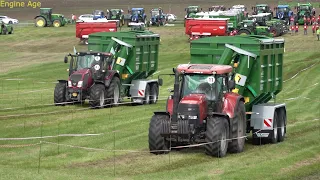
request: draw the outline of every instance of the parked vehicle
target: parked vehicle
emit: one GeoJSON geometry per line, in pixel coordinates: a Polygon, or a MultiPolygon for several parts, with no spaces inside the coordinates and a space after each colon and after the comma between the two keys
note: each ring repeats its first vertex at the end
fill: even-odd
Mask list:
{"type": "Polygon", "coordinates": [[[223,5],[216,5],[211,7],[210,6],[209,11],[215,11],[216,12],[221,11],[225,11],[226,9],[227,8],[223,5]]]}
{"type": "Polygon", "coordinates": [[[177,16],[173,14],[166,14],[166,17],[167,21],[172,22],[176,21],[177,20],[177,16]]]}
{"type": "Polygon", "coordinates": [[[297,14],[295,22],[296,23],[300,24],[298,25],[303,25],[304,23],[304,18],[310,18],[311,20],[312,16],[315,16],[315,11],[312,11],[313,7],[311,3],[298,3],[298,5],[294,7],[296,8],[295,9],[297,10],[297,14]]]}
{"type": "Polygon", "coordinates": [[[293,11],[291,9],[289,5],[278,5],[278,6],[274,8],[275,12],[275,16],[276,15],[274,18],[282,20],[286,20],[285,21],[287,25],[289,24],[289,20],[292,15],[293,15],[293,11]]]}
{"type": "Polygon", "coordinates": [[[64,15],[60,14],[52,14],[52,8],[40,8],[40,15],[38,15],[34,18],[35,20],[35,26],[38,27],[51,27],[49,26],[59,27],[64,26],[66,23],[66,19],[65,21],[64,15]]]}
{"type": "Polygon", "coordinates": [[[273,18],[273,12],[268,4],[258,4],[254,7],[252,7],[253,12],[252,15],[256,15],[262,13],[271,13],[273,18]]]}
{"type": "Polygon", "coordinates": [[[117,21],[96,22],[87,22],[77,21],[76,24],[76,37],[80,39],[80,41],[84,43],[84,44],[88,44],[89,33],[90,34],[98,32],[116,32],[117,30],[117,21]]]}
{"type": "Polygon", "coordinates": [[[85,21],[89,20],[93,20],[94,15],[92,14],[82,14],[84,15],[80,15],[78,18],[78,20],[85,21]]]}
{"type": "Polygon", "coordinates": [[[6,24],[17,24],[20,22],[16,19],[14,19],[7,16],[4,16],[0,15],[0,21],[1,21],[6,24]]]}
{"type": "MultiPolygon", "coordinates": [[[[107,17],[106,18],[106,13],[104,11],[100,10],[97,10],[93,11],[92,15],[93,13],[93,20],[102,19],[106,19],[107,17]]],[[[107,12],[108,14],[108,11],[107,12]]]]}
{"type": "Polygon", "coordinates": [[[208,19],[202,18],[188,18],[190,19],[186,19],[185,34],[189,36],[189,40],[191,41],[195,39],[206,37],[215,36],[227,36],[228,34],[228,18],[206,18],[208,19]]]}
{"type": "Polygon", "coordinates": [[[106,105],[115,106],[119,104],[125,97],[130,97],[133,104],[152,104],[157,103],[159,91],[159,87],[162,83],[156,79],[152,80],[147,78],[157,71],[158,67],[158,55],[160,40],[160,35],[147,31],[131,31],[123,32],[104,32],[94,33],[89,35],[89,43],[87,52],[78,52],[74,55],[69,54],[65,58],[65,64],[70,60],[69,76],[67,80],[58,80],[54,93],[54,103],[57,105],[62,105],[66,102],[82,102],[88,98],[90,106],[94,108],[102,108],[106,105]]]}
{"type": "Polygon", "coordinates": [[[179,64],[170,75],[174,76],[173,93],[168,98],[165,110],[155,112],[150,121],[148,139],[150,153],[161,154],[167,153],[176,146],[197,144],[203,143],[206,154],[215,157],[224,157],[228,153],[239,153],[244,152],[246,133],[252,132],[252,144],[259,145],[265,142],[274,144],[285,140],[287,119],[285,103],[268,102],[272,99],[282,90],[283,78],[284,39],[275,39],[264,36],[221,36],[215,37],[202,38],[191,42],[190,51],[191,55],[190,64],[179,64]]]}
{"type": "Polygon", "coordinates": [[[113,20],[118,20],[119,22],[119,27],[124,25],[125,24],[125,20],[124,16],[123,11],[122,9],[110,9],[108,14],[108,18],[106,19],[113,20]]]}
{"type": "Polygon", "coordinates": [[[151,17],[149,22],[147,22],[147,26],[152,26],[156,25],[157,26],[161,26],[165,25],[166,21],[166,18],[164,14],[163,15],[163,10],[160,8],[153,8],[152,10],[151,8],[150,14],[151,12],[151,17]]]}
{"type": "Polygon", "coordinates": [[[146,16],[144,8],[133,8],[130,10],[128,10],[128,13],[130,13],[130,23],[129,21],[127,25],[130,26],[131,21],[133,23],[138,23],[142,22],[146,24],[147,24],[147,14],[146,16]]]}
{"type": "Polygon", "coordinates": [[[271,35],[270,27],[266,26],[261,26],[254,20],[243,20],[243,21],[239,23],[237,30],[237,34],[240,35],[263,35],[271,37],[274,35],[272,33],[271,35]]]}
{"type": "Polygon", "coordinates": [[[191,18],[192,17],[197,13],[201,11],[203,11],[201,10],[203,9],[198,6],[187,6],[189,7],[185,8],[186,14],[184,20],[184,25],[185,27],[186,20],[187,18],[191,18]]]}

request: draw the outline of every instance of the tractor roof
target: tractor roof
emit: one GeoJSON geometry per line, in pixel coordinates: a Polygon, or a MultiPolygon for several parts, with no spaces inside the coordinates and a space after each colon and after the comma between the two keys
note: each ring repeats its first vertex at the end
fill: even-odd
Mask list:
{"type": "Polygon", "coordinates": [[[288,8],[290,6],[288,5],[279,5],[276,7],[281,8],[288,8]]]}
{"type": "Polygon", "coordinates": [[[311,3],[298,3],[298,6],[312,6],[311,3]]]}
{"type": "Polygon", "coordinates": [[[132,10],[144,10],[144,8],[132,8],[132,10]]]}
{"type": "Polygon", "coordinates": [[[228,65],[209,64],[180,64],[177,69],[179,73],[184,73],[197,74],[195,73],[204,74],[224,74],[232,72],[232,67],[228,65]]]}
{"type": "Polygon", "coordinates": [[[188,8],[199,8],[199,6],[188,6],[188,8]]]}
{"type": "Polygon", "coordinates": [[[53,8],[39,8],[45,10],[49,10],[53,8]]]}
{"type": "Polygon", "coordinates": [[[110,9],[110,11],[121,11],[123,9],[110,9]]]}

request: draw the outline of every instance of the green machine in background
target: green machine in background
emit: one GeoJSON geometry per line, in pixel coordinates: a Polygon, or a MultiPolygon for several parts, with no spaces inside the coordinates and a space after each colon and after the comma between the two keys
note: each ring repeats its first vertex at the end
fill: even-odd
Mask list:
{"type": "Polygon", "coordinates": [[[65,15],[59,14],[52,14],[52,8],[40,8],[40,15],[38,15],[34,18],[35,20],[35,26],[38,27],[51,27],[49,26],[59,27],[64,26],[67,22],[67,21],[64,16],[65,15]]]}

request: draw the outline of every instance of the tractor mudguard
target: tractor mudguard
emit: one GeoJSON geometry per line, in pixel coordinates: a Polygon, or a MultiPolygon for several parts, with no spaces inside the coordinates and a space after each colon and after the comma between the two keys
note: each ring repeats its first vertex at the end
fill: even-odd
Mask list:
{"type": "Polygon", "coordinates": [[[35,19],[39,17],[41,17],[45,19],[46,18],[40,15],[37,16],[33,19],[35,19]]]}
{"type": "Polygon", "coordinates": [[[173,112],[173,97],[171,94],[171,98],[168,98],[166,106],[166,110],[171,116],[173,112]]]}
{"type": "Polygon", "coordinates": [[[244,99],[241,95],[231,92],[227,93],[224,96],[225,99],[223,104],[223,108],[222,112],[228,115],[230,119],[234,118],[235,114],[235,110],[239,102],[239,101],[243,101],[244,103],[244,99]]]}
{"type": "Polygon", "coordinates": [[[60,83],[67,83],[69,81],[65,80],[56,80],[60,83]]]}
{"type": "Polygon", "coordinates": [[[167,115],[170,119],[170,115],[171,116],[169,112],[163,111],[156,111],[155,110],[154,115],[167,115]]]}
{"type": "Polygon", "coordinates": [[[120,77],[117,71],[112,70],[108,70],[106,76],[105,75],[105,79],[104,83],[106,87],[109,87],[110,84],[112,79],[113,79],[114,76],[120,77]]]}

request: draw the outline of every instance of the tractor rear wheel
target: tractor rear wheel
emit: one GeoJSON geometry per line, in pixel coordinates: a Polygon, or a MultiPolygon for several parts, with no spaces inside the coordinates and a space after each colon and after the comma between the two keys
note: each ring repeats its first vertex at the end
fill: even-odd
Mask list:
{"type": "Polygon", "coordinates": [[[53,26],[56,27],[61,27],[61,23],[60,20],[54,20],[53,22],[53,26]]]}
{"type": "Polygon", "coordinates": [[[46,20],[42,17],[37,17],[36,20],[35,24],[37,28],[38,27],[45,27],[47,23],[46,24],[46,20]]]}
{"type": "Polygon", "coordinates": [[[166,115],[153,115],[153,116],[151,119],[149,126],[149,132],[148,137],[149,147],[150,153],[156,154],[156,155],[160,154],[164,154],[169,153],[169,141],[165,140],[165,138],[161,136],[162,122],[165,121],[169,121],[169,117],[166,115]]]}
{"type": "Polygon", "coordinates": [[[151,86],[150,95],[150,104],[156,104],[158,99],[158,94],[159,90],[158,85],[157,83],[153,83],[151,86]]]}
{"type": "Polygon", "coordinates": [[[279,33],[276,28],[272,27],[270,30],[270,33],[274,34],[273,35],[273,37],[275,37],[279,36],[279,33]]]}
{"type": "Polygon", "coordinates": [[[95,84],[91,87],[90,92],[90,94],[89,103],[91,107],[96,108],[103,108],[105,104],[105,96],[106,92],[105,91],[105,86],[102,84],[95,84]]]}
{"type": "Polygon", "coordinates": [[[66,83],[64,83],[60,82],[56,84],[54,92],[54,102],[56,106],[59,105],[60,105],[64,106],[66,101],[66,83]]]}
{"type": "Polygon", "coordinates": [[[223,157],[226,155],[228,147],[228,143],[229,127],[227,120],[227,119],[220,117],[210,117],[207,121],[206,137],[205,140],[207,144],[205,145],[206,153],[206,154],[217,157],[223,157]]]}
{"type": "Polygon", "coordinates": [[[120,98],[120,82],[119,78],[115,76],[112,80],[109,86],[106,91],[106,96],[107,100],[106,101],[107,103],[112,105],[114,106],[118,106],[118,105],[120,98]]]}
{"type": "Polygon", "coordinates": [[[234,153],[239,153],[243,151],[244,149],[245,142],[246,128],[246,122],[245,107],[243,102],[241,101],[240,100],[237,106],[235,117],[232,119],[231,120],[231,137],[232,139],[230,143],[229,144],[229,152],[234,153]]]}
{"type": "Polygon", "coordinates": [[[2,30],[1,34],[6,35],[7,33],[7,27],[4,26],[2,29],[2,30]]]}
{"type": "Polygon", "coordinates": [[[239,30],[237,34],[240,35],[250,35],[251,34],[248,30],[244,29],[240,29],[242,30],[239,30]]]}

